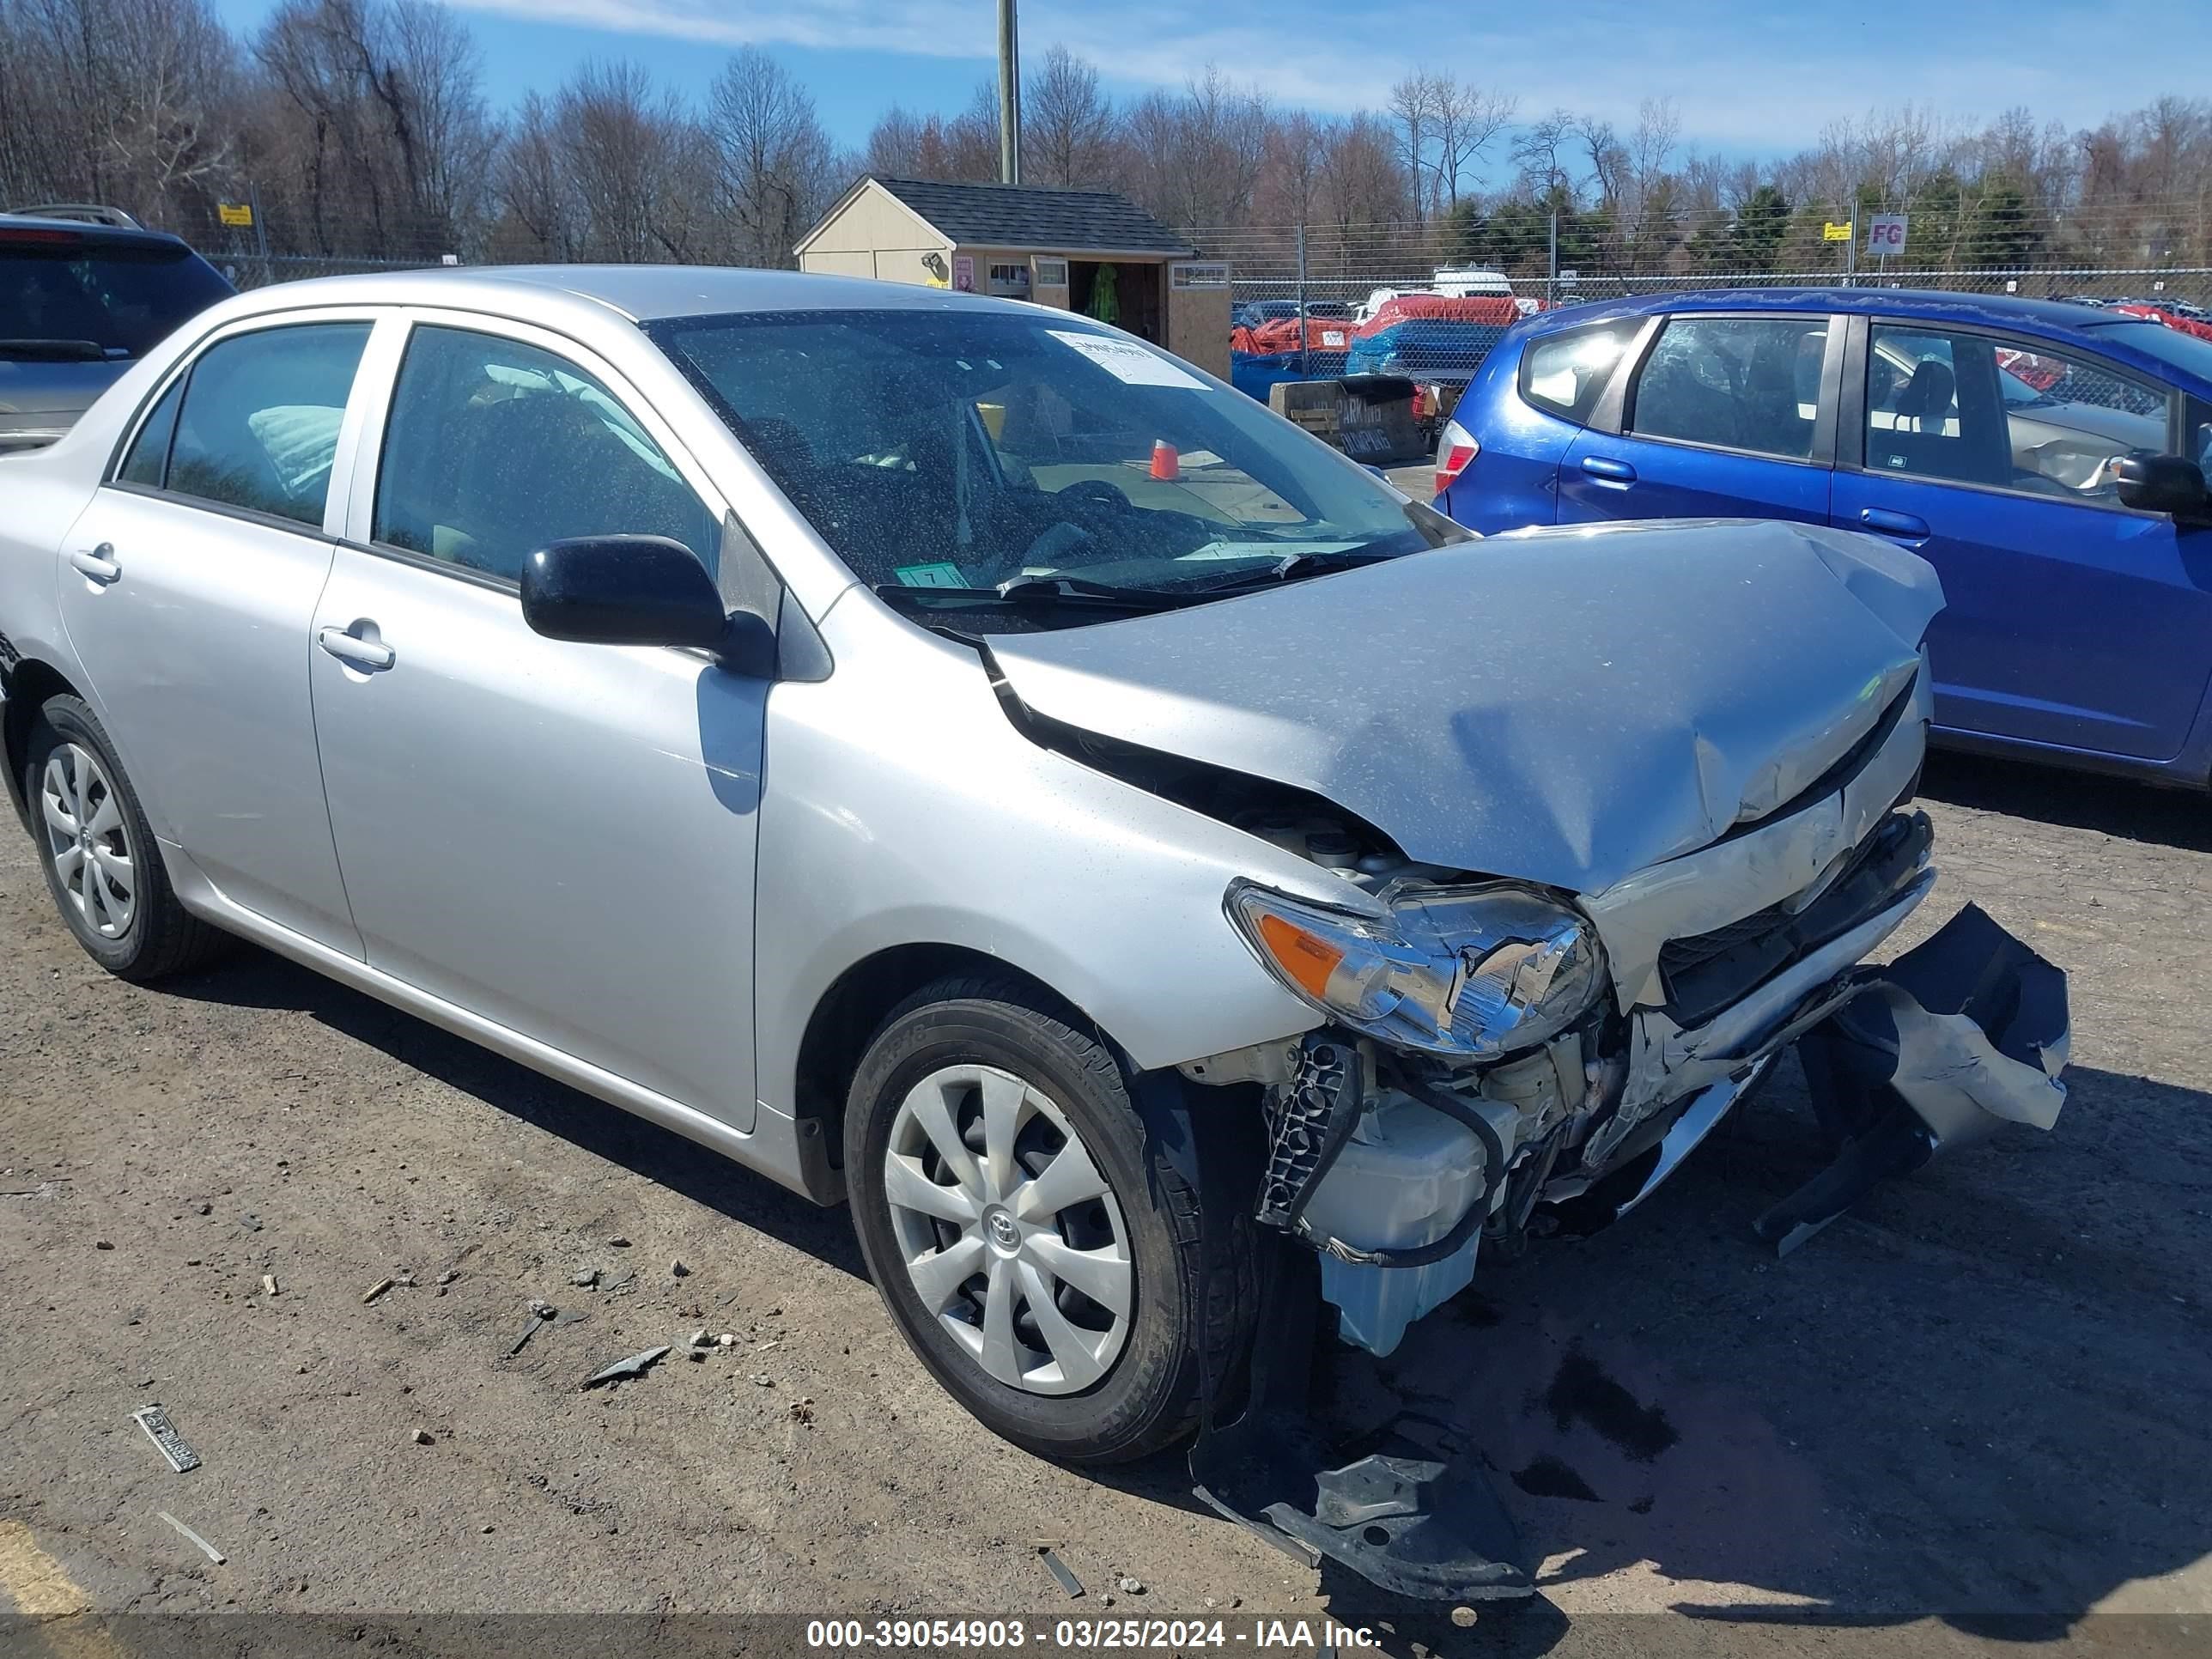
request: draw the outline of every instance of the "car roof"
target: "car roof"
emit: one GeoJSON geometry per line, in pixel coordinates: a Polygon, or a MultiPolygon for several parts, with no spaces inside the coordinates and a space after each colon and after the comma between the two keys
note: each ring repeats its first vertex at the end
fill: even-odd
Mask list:
{"type": "Polygon", "coordinates": [[[189,244],[171,233],[138,227],[96,222],[81,219],[0,211],[0,231],[27,229],[65,233],[76,241],[91,246],[157,246],[189,249],[189,244]]]}
{"type": "Polygon", "coordinates": [[[1663,313],[1751,311],[1908,313],[1955,322],[2069,331],[2106,320],[2096,308],[2069,301],[2035,300],[2010,295],[1858,285],[1821,287],[1771,287],[1674,290],[1577,305],[1543,313],[1547,319],[1595,319],[1609,316],[1639,316],[1663,313]]]}
{"type": "MultiPolygon", "coordinates": [[[[778,270],[696,265],[561,265],[438,267],[287,282],[258,290],[244,309],[256,311],[351,303],[427,306],[448,305],[472,310],[515,309],[525,316],[582,301],[636,322],[726,313],[851,310],[970,310],[1035,316],[1039,307],[1022,302],[876,279],[778,270]]],[[[1065,313],[1073,326],[1081,320],[1065,313]]]]}

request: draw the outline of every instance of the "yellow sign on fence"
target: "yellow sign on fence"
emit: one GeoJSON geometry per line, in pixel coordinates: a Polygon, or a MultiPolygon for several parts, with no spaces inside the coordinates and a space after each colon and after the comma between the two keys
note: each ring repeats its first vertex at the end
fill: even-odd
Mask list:
{"type": "Polygon", "coordinates": [[[1852,240],[1855,228],[1850,222],[1840,224],[1831,222],[1823,222],[1823,241],[1841,241],[1847,242],[1852,240]]]}
{"type": "Polygon", "coordinates": [[[250,228],[253,223],[253,212],[251,205],[223,203],[218,204],[217,211],[220,222],[226,227],[250,228]]]}

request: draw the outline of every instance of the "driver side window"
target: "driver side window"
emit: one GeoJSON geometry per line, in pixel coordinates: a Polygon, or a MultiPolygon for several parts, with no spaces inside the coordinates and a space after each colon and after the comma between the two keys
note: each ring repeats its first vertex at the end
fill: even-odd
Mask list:
{"type": "Polygon", "coordinates": [[[515,582],[527,555],[555,539],[615,534],[656,535],[678,540],[714,572],[720,527],[695,492],[641,426],[597,379],[566,360],[520,342],[463,330],[421,325],[410,336],[396,386],[379,472],[371,537],[381,544],[515,582]]]}

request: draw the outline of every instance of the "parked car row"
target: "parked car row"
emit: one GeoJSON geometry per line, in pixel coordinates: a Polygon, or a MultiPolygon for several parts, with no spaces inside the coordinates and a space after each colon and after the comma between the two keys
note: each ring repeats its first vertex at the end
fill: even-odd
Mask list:
{"type": "Polygon", "coordinates": [[[1856,288],[1668,295],[1547,315],[1524,322],[1490,356],[1438,439],[1437,502],[1458,522],[1489,534],[1533,526],[1678,518],[1760,517],[1865,531],[1920,554],[1937,570],[1947,602],[1929,631],[1938,736],[1962,745],[2203,786],[2212,771],[2212,343],[2122,310],[2017,300],[1856,288]]]}

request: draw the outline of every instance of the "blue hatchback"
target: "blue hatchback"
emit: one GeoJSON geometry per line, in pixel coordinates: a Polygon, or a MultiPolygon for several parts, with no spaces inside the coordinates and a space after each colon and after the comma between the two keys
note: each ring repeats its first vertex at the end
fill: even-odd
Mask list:
{"type": "Polygon", "coordinates": [[[1918,552],[1939,570],[1948,603],[1929,633],[1938,734],[1952,744],[2204,786],[2212,767],[2212,343],[2152,322],[2082,306],[1928,292],[1850,288],[1680,293],[1539,314],[1512,328],[1477,371],[1438,441],[1438,507],[1486,534],[1537,524],[1707,516],[1783,518],[1872,532],[1918,552]]]}

